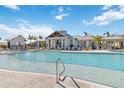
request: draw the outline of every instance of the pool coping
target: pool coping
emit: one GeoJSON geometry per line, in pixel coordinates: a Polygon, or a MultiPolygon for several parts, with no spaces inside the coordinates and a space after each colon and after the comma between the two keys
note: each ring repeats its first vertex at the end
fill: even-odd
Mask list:
{"type": "Polygon", "coordinates": [[[89,53],[94,54],[123,54],[119,52],[124,52],[124,51],[113,51],[103,50],[99,50],[85,51],[81,51],[67,50],[45,50],[47,49],[43,50],[39,49],[40,50],[36,49],[38,50],[34,49],[36,50],[32,50],[20,51],[6,51],[0,52],[0,55],[6,54],[17,53],[24,52],[28,52],[41,51],[45,51],[56,52],[69,53],[84,53],[91,54],[89,53]]]}
{"type": "MultiPolygon", "coordinates": [[[[35,75],[39,75],[51,77],[56,77],[56,75],[52,74],[41,73],[29,72],[25,72],[12,70],[0,69],[0,73],[2,71],[9,73],[9,72],[13,73],[22,74],[26,74],[35,75]]],[[[94,82],[82,79],[74,78],[76,81],[82,82],[86,83],[90,85],[94,85],[98,87],[99,88],[114,88],[106,85],[104,85],[94,82]]],[[[87,86],[87,88],[88,88],[88,87],[87,86]]]]}
{"type": "Polygon", "coordinates": [[[26,52],[31,52],[38,51],[42,51],[40,50],[27,50],[25,51],[4,51],[0,52],[0,55],[7,54],[15,53],[26,52]]]}

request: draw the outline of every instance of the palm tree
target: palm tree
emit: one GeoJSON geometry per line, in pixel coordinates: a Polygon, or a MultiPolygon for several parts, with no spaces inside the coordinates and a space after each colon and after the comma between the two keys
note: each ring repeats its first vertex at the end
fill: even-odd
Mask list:
{"type": "Polygon", "coordinates": [[[32,39],[35,40],[37,39],[37,36],[32,36],[32,39]]]}
{"type": "Polygon", "coordinates": [[[32,39],[33,41],[33,36],[32,36],[29,34],[28,38],[26,38],[30,40],[30,47],[31,45],[31,41],[32,39]]]}
{"type": "Polygon", "coordinates": [[[108,31],[106,32],[102,35],[106,35],[108,38],[110,35],[110,33],[108,31]]]}
{"type": "Polygon", "coordinates": [[[84,32],[84,35],[87,36],[89,34],[86,32],[84,32]]]}
{"type": "Polygon", "coordinates": [[[41,36],[39,36],[39,39],[43,39],[43,37],[41,36]]]}
{"type": "Polygon", "coordinates": [[[101,38],[103,37],[97,35],[95,36],[93,36],[93,38],[97,45],[97,49],[99,50],[101,42],[101,38]]]}
{"type": "MultiPolygon", "coordinates": [[[[33,41],[34,40],[37,40],[37,36],[32,36],[33,41]]],[[[35,48],[35,44],[33,44],[33,48],[35,48]]]]}

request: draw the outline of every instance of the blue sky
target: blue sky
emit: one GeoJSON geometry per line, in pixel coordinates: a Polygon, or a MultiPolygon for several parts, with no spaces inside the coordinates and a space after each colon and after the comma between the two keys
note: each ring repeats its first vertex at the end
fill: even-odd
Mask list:
{"type": "Polygon", "coordinates": [[[74,6],[52,6],[48,5],[44,6],[39,6],[35,5],[29,6],[31,5],[23,6],[25,5],[18,6],[12,5],[14,6],[7,5],[5,6],[0,6],[0,37],[5,38],[12,35],[13,34],[21,34],[26,36],[29,34],[37,35],[41,35],[44,37],[56,30],[67,30],[68,33],[72,35],[83,35],[83,32],[86,32],[90,34],[97,35],[101,35],[105,32],[108,31],[112,34],[113,33],[123,33],[124,31],[124,25],[123,27],[124,21],[124,6],[115,6],[107,5],[103,6],[93,5],[86,5],[78,6],[80,5],[74,6]]]}

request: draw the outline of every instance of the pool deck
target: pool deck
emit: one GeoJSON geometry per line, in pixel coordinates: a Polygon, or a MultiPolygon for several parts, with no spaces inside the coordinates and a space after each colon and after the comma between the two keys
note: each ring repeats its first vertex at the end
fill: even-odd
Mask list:
{"type": "MultiPolygon", "coordinates": [[[[108,54],[121,52],[122,50],[110,51],[112,50],[91,50],[87,51],[81,50],[79,51],[75,50],[77,51],[71,50],[56,50],[62,52],[75,53],[104,53],[108,54]]],[[[22,51],[0,51],[0,55],[4,54],[15,53],[22,52],[22,51]]],[[[34,49],[32,50],[25,50],[28,51],[32,52],[35,51],[57,51],[55,50],[46,50],[38,49],[34,49]]],[[[23,53],[24,52],[26,51],[23,51],[23,53]]],[[[123,50],[123,51],[124,51],[124,50],[123,50]]]]}
{"type": "MultiPolygon", "coordinates": [[[[62,88],[62,86],[60,86],[60,85],[56,83],[56,79],[55,75],[46,74],[34,73],[24,72],[12,71],[0,69],[0,88],[62,88]]],[[[75,80],[81,88],[108,88],[110,87],[106,86],[99,84],[83,80],[75,79],[75,80]]],[[[62,83],[63,85],[68,88],[77,88],[73,81],[69,78],[68,78],[63,82],[62,83]]]]}

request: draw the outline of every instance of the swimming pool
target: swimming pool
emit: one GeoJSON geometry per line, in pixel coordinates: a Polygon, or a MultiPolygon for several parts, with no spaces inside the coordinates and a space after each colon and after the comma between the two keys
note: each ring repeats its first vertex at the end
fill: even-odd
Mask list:
{"type": "Polygon", "coordinates": [[[35,62],[41,62],[52,63],[56,63],[54,62],[58,59],[56,58],[61,58],[65,64],[69,64],[82,65],[91,66],[101,68],[116,70],[119,70],[124,71],[124,60],[123,62],[124,54],[122,53],[113,53],[115,52],[111,53],[88,53],[84,52],[86,53],[78,52],[67,52],[51,51],[36,51],[34,52],[28,52],[18,53],[14,55],[17,59],[26,61],[35,62]]]}
{"type": "MultiPolygon", "coordinates": [[[[56,65],[55,63],[57,58],[61,58],[65,64],[66,70],[65,75],[80,79],[86,80],[98,83],[103,84],[114,87],[124,87],[124,61],[123,63],[124,54],[123,52],[119,52],[103,53],[94,53],[88,52],[90,53],[82,52],[75,52],[49,51],[35,51],[31,52],[24,52],[14,53],[13,55],[7,54],[0,55],[0,69],[15,70],[15,71],[28,72],[41,73],[52,74],[56,74],[56,65]]],[[[60,65],[60,70],[63,69],[60,65]]]]}

